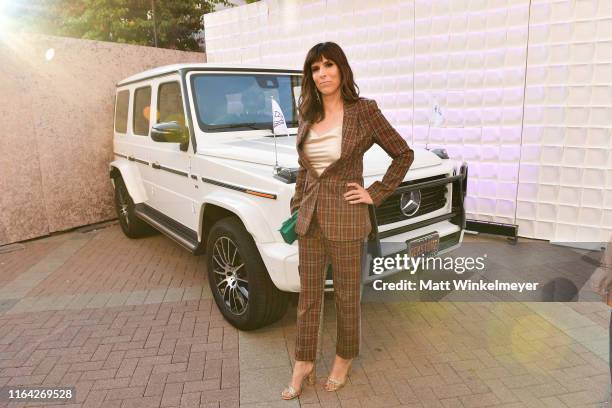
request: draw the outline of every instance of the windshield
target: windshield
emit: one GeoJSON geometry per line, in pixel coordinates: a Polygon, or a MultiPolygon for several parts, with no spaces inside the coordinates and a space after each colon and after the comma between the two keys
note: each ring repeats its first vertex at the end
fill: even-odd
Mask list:
{"type": "Polygon", "coordinates": [[[191,76],[191,81],[197,118],[201,129],[208,132],[220,132],[234,130],[265,129],[272,129],[272,115],[271,96],[278,102],[283,112],[288,127],[297,127],[297,103],[301,88],[301,76],[285,74],[244,74],[199,74],[191,76]]]}

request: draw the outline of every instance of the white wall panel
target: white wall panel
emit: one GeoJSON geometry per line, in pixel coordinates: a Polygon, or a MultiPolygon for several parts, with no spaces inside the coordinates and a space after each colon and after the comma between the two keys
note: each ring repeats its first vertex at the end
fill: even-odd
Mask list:
{"type": "Polygon", "coordinates": [[[413,147],[445,147],[451,156],[468,162],[470,170],[466,203],[469,218],[519,224],[519,235],[557,241],[607,241],[612,229],[612,0],[493,0],[329,1],[269,0],[205,15],[208,61],[274,64],[301,68],[307,50],[318,41],[335,41],[343,47],[351,63],[362,95],[376,99],[387,117],[413,147]],[[439,127],[430,125],[434,103],[442,109],[444,120],[439,127]]]}
{"type": "Polygon", "coordinates": [[[520,153],[520,131],[522,120],[529,1],[438,1],[416,0],[415,23],[416,27],[414,140],[417,146],[445,147],[453,157],[467,161],[470,166],[467,209],[469,218],[514,223],[520,153]],[[430,118],[436,102],[445,116],[440,128],[431,127],[430,118]]]}
{"type": "Polygon", "coordinates": [[[612,165],[612,34],[612,2],[608,0],[532,0],[525,98],[525,117],[521,155],[522,167],[529,165],[539,170],[538,177],[524,177],[525,173],[520,172],[518,206],[527,209],[529,203],[537,204],[537,211],[517,212],[517,222],[524,233],[526,226],[540,225],[530,229],[530,236],[558,241],[607,241],[612,231],[612,221],[608,215],[612,208],[606,198],[612,191],[606,181],[612,165]],[[540,207],[545,204],[547,208],[545,212],[540,207]]]}

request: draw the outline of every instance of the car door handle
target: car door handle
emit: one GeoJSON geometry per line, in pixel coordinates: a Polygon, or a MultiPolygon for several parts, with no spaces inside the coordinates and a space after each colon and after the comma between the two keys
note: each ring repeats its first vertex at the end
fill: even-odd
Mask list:
{"type": "Polygon", "coordinates": [[[156,163],[152,163],[152,167],[155,169],[161,169],[161,165],[159,163],[155,162],[156,163]]]}

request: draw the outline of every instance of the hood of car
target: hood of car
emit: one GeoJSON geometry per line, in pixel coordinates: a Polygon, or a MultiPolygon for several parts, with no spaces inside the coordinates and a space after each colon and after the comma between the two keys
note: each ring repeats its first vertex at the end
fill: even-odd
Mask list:
{"type": "MultiPolygon", "coordinates": [[[[233,138],[226,141],[219,141],[208,143],[206,147],[198,146],[199,154],[207,156],[271,166],[275,165],[275,140],[271,137],[260,137],[262,138],[238,139],[233,138]]],[[[380,146],[375,144],[364,154],[364,177],[380,175],[385,173],[392,160],[380,146]]],[[[296,140],[295,136],[276,137],[276,150],[279,167],[298,167],[298,156],[296,148],[296,140]]],[[[412,148],[415,152],[415,157],[410,169],[415,169],[439,165],[443,161],[436,155],[427,150],[420,148],[412,148]]]]}

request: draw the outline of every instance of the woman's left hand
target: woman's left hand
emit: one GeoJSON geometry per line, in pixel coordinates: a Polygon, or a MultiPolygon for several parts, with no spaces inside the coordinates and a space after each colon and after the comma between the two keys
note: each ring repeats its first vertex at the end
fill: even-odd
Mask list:
{"type": "Polygon", "coordinates": [[[351,204],[364,203],[369,204],[373,204],[373,201],[367,190],[357,183],[347,183],[347,187],[354,187],[354,189],[350,190],[343,194],[344,198],[351,204]]]}

